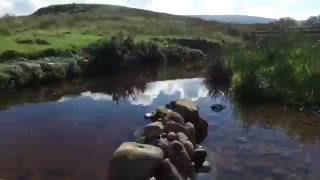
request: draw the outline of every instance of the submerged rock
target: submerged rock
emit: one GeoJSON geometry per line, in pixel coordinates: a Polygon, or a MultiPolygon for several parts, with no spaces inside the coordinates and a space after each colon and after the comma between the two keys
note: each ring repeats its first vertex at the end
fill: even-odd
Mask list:
{"type": "Polygon", "coordinates": [[[206,150],[202,148],[197,148],[199,149],[195,149],[194,151],[193,158],[192,156],[193,162],[194,162],[196,167],[201,167],[203,163],[204,163],[207,156],[207,152],[206,150]]]}
{"type": "Polygon", "coordinates": [[[111,180],[143,180],[148,179],[154,175],[156,171],[162,164],[164,157],[163,151],[160,148],[148,145],[131,142],[127,142],[120,145],[113,155],[110,168],[111,168],[111,180]]]}
{"type": "Polygon", "coordinates": [[[198,172],[205,173],[209,173],[212,169],[211,164],[210,166],[210,162],[206,161],[202,164],[201,168],[198,169],[198,172]]]}
{"type": "Polygon", "coordinates": [[[226,107],[220,104],[215,104],[211,106],[211,108],[213,111],[219,113],[217,112],[222,112],[226,107]]]}

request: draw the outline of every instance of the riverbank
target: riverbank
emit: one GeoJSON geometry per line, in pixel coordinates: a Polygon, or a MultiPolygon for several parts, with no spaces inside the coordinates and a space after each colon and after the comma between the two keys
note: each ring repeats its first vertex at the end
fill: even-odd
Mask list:
{"type": "MultiPolygon", "coordinates": [[[[206,58],[206,54],[199,50],[180,45],[171,41],[158,39],[154,40],[141,41],[137,42],[133,36],[120,33],[116,36],[93,43],[78,52],[68,54],[64,56],[56,56],[40,58],[35,60],[24,58],[17,58],[0,63],[0,89],[7,89],[28,86],[33,86],[42,84],[48,82],[66,80],[82,76],[92,76],[112,73],[126,69],[147,67],[154,68],[158,68],[176,65],[182,65],[194,61],[204,62],[206,58]]],[[[188,40],[190,41],[210,43],[204,40],[188,40]]]]}

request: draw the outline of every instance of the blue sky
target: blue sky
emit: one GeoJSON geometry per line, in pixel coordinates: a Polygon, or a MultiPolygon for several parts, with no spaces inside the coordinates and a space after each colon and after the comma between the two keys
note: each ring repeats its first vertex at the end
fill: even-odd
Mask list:
{"type": "Polygon", "coordinates": [[[0,0],[0,16],[6,13],[18,15],[24,15],[29,14],[39,8],[53,4],[70,3],[89,3],[110,4],[121,5],[151,10],[155,11],[181,15],[192,14],[218,15],[229,14],[235,14],[261,16],[274,18],[287,17],[292,17],[299,20],[305,19],[313,15],[320,15],[320,0],[0,0]]]}

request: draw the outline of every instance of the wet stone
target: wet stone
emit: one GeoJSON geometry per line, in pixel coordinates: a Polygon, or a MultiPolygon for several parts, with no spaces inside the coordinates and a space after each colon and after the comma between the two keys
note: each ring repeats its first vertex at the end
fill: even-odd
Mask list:
{"type": "Polygon", "coordinates": [[[198,171],[202,173],[209,173],[212,169],[211,164],[210,166],[210,162],[206,161],[202,164],[201,169],[200,167],[198,171]]]}

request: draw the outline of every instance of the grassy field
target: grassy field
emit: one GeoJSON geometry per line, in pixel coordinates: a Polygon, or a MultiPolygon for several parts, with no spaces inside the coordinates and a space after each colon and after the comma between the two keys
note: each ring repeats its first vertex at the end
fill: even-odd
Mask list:
{"type": "Polygon", "coordinates": [[[230,43],[241,42],[241,36],[230,33],[231,25],[215,22],[209,22],[194,18],[158,13],[148,11],[117,6],[101,5],[93,5],[71,4],[65,5],[52,6],[38,10],[33,15],[21,17],[11,17],[7,16],[0,19],[0,55],[9,51],[15,51],[23,55],[34,54],[42,54],[39,52],[49,49],[57,49],[61,50],[72,49],[79,49],[101,38],[110,36],[121,31],[130,33],[135,35],[138,40],[144,40],[153,37],[199,38],[208,39],[212,41],[223,43],[230,43]]]}

